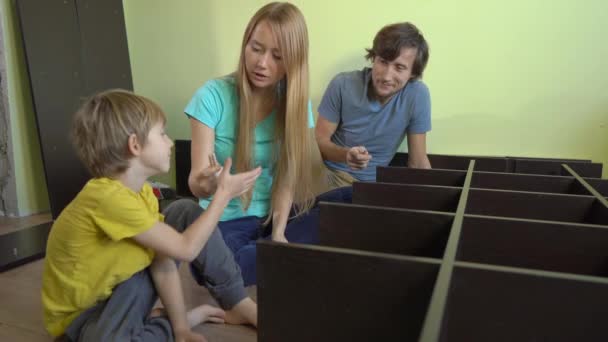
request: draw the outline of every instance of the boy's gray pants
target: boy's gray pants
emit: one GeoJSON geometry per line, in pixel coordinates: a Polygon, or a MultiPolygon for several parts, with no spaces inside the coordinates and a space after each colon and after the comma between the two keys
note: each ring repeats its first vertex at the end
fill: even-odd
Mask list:
{"type": "MultiPolygon", "coordinates": [[[[114,288],[111,296],[106,300],[85,311],[71,323],[62,339],[76,341],[174,341],[172,328],[167,317],[147,318],[157,298],[157,293],[148,269],[144,269],[114,288]]],[[[198,256],[190,265],[192,274],[199,285],[205,286],[223,309],[230,309],[247,296],[239,268],[231,252],[224,242],[219,229],[216,228],[198,256]]],[[[163,211],[166,223],[181,232],[203,213],[203,209],[191,200],[183,199],[174,202],[163,211]]]]}

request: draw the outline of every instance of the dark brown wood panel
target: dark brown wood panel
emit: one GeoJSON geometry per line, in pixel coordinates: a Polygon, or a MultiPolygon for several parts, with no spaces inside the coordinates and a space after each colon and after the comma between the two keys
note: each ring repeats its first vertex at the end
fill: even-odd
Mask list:
{"type": "Polygon", "coordinates": [[[608,245],[608,227],[568,223],[546,222],[475,216],[466,216],[464,222],[458,251],[457,260],[481,263],[587,275],[604,277],[608,276],[608,255],[605,250],[608,245]]]}
{"type": "Polygon", "coordinates": [[[473,176],[472,183],[473,188],[496,189],[535,192],[560,193],[567,193],[571,190],[572,184],[577,181],[571,177],[563,177],[540,175],[515,174],[503,173],[475,172],[473,176]]]}
{"type": "Polygon", "coordinates": [[[83,93],[87,95],[103,90],[112,88],[133,89],[128,47],[122,0],[105,0],[101,1],[77,0],[76,2],[82,46],[82,58],[85,77],[85,88],[83,93]]]}
{"type": "Polygon", "coordinates": [[[585,221],[589,223],[602,225],[606,225],[608,230],[608,208],[606,204],[602,203],[597,199],[595,199],[586,216],[585,221]]]}
{"type": "MultiPolygon", "coordinates": [[[[603,165],[600,163],[573,163],[567,162],[567,164],[582,177],[601,178],[603,170],[603,165]]],[[[562,175],[568,175],[566,172],[562,171],[562,175]]]]}
{"type": "MultiPolygon", "coordinates": [[[[561,176],[536,174],[509,173],[477,171],[473,174],[472,188],[498,189],[520,191],[590,195],[590,193],[571,176],[561,176]]],[[[377,182],[407,184],[434,185],[462,187],[466,174],[465,170],[435,169],[428,170],[391,166],[391,167],[377,167],[377,182]]],[[[583,178],[602,195],[608,196],[608,180],[595,178],[583,178]]]]}
{"type": "Polygon", "coordinates": [[[461,190],[460,188],[452,187],[399,184],[381,183],[371,183],[357,182],[353,184],[353,203],[358,204],[424,210],[430,210],[448,212],[455,212],[461,190]]]}
{"type": "Polygon", "coordinates": [[[401,209],[373,207],[358,205],[320,202],[320,220],[319,235],[320,245],[377,252],[436,258],[442,258],[453,218],[452,214],[424,212],[401,209]]]}
{"type": "Polygon", "coordinates": [[[608,244],[608,205],[605,200],[608,181],[591,177],[583,178],[574,170],[598,170],[591,161],[508,157],[471,160],[468,156],[440,156],[430,162],[450,169],[419,170],[402,167],[379,167],[376,184],[358,182],[353,185],[353,204],[320,203],[320,246],[285,245],[261,241],[258,251],[258,267],[260,315],[260,339],[266,341],[340,341],[344,340],[415,341],[605,341],[608,336],[601,322],[608,312],[608,258],[605,251],[608,244]],[[505,172],[482,171],[500,165],[505,172]],[[292,292],[305,286],[306,292],[295,297],[292,292]],[[408,265],[395,266],[402,260],[408,265]]]}
{"type": "Polygon", "coordinates": [[[602,164],[598,163],[563,161],[524,159],[515,159],[515,173],[537,174],[558,175],[566,176],[570,174],[562,168],[561,164],[564,163],[568,165],[582,177],[601,177],[602,173],[602,164]]]}
{"type": "Polygon", "coordinates": [[[29,0],[16,1],[21,26],[22,36],[42,153],[52,215],[55,219],[64,207],[71,201],[90,177],[77,157],[69,139],[71,127],[72,116],[82,100],[93,93],[110,88],[132,89],[130,66],[122,4],[121,0],[90,1],[80,0],[49,0],[45,1],[29,0]]]}
{"type": "Polygon", "coordinates": [[[462,187],[466,176],[466,171],[455,170],[433,169],[428,170],[402,167],[378,167],[376,178],[377,182],[390,183],[410,184],[431,185],[451,186],[456,187],[462,187]]]}
{"type": "Polygon", "coordinates": [[[77,11],[74,1],[53,0],[47,1],[22,0],[16,2],[18,9],[34,107],[50,204],[53,218],[57,217],[61,211],[73,198],[89,178],[88,172],[84,168],[74,152],[69,137],[72,115],[77,108],[81,99],[85,94],[81,91],[84,87],[84,75],[81,55],[82,47],[80,37],[77,11]]]}
{"type": "Polygon", "coordinates": [[[558,161],[563,163],[566,162],[573,162],[590,163],[593,161],[589,159],[583,159],[561,158],[552,158],[530,157],[526,157],[510,156],[506,156],[507,159],[516,160],[528,160],[549,161],[558,161]]]}
{"type": "Polygon", "coordinates": [[[323,247],[276,243],[265,241],[257,243],[257,254],[259,319],[258,337],[261,342],[288,341],[292,342],[305,341],[417,341],[438,270],[438,262],[419,260],[407,257],[379,255],[373,253],[323,247]]]}
{"type": "Polygon", "coordinates": [[[469,195],[469,200],[466,213],[479,215],[513,217],[519,218],[582,223],[589,223],[589,213],[595,199],[590,196],[537,193],[491,190],[472,189],[469,195]]]}
{"type": "Polygon", "coordinates": [[[175,170],[176,192],[178,196],[189,197],[195,197],[190,190],[188,183],[188,179],[191,168],[191,140],[181,140],[177,139],[179,140],[175,140],[175,170]]]}
{"type": "MultiPolygon", "coordinates": [[[[560,167],[563,162],[570,166],[583,177],[594,177],[599,178],[602,174],[602,163],[593,163],[589,160],[577,159],[535,158],[509,157],[469,156],[443,155],[429,154],[428,156],[433,168],[463,170],[467,170],[469,160],[476,159],[476,171],[535,174],[556,175],[569,175],[560,167]]],[[[407,166],[408,153],[396,153],[394,157],[390,162],[390,166],[407,166]]]]}
{"type": "Polygon", "coordinates": [[[608,341],[608,329],[604,329],[604,319],[608,314],[608,283],[591,280],[582,280],[571,277],[559,277],[541,273],[519,273],[461,266],[457,266],[454,272],[447,311],[440,341],[608,341]]]}
{"type": "Polygon", "coordinates": [[[439,340],[443,323],[442,318],[444,317],[448,301],[448,295],[461,234],[462,225],[464,220],[464,214],[468,197],[471,187],[472,174],[475,167],[476,162],[472,159],[467,170],[467,174],[458,203],[457,209],[455,214],[443,259],[438,274],[435,286],[421,333],[421,340],[426,341],[435,341],[439,340]]]}
{"type": "MultiPolygon", "coordinates": [[[[608,179],[590,178],[584,178],[585,181],[590,185],[599,193],[605,197],[608,197],[608,179]]],[[[572,189],[572,193],[579,193],[587,195],[589,194],[580,183],[573,184],[574,189],[572,189]]]]}
{"type": "MultiPolygon", "coordinates": [[[[435,154],[428,154],[429,160],[433,168],[443,169],[464,170],[468,170],[469,160],[476,159],[476,165],[475,170],[478,171],[505,172],[511,172],[511,167],[508,160],[503,157],[491,157],[469,156],[439,155],[435,154]]],[[[389,166],[407,166],[408,154],[399,152],[401,153],[396,153],[389,166]]]]}

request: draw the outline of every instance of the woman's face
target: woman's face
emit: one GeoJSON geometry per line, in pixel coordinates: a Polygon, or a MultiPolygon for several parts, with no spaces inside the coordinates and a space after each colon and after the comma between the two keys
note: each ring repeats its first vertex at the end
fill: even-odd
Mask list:
{"type": "Polygon", "coordinates": [[[285,70],[280,51],[276,38],[271,29],[270,25],[265,21],[260,21],[254,29],[250,38],[245,48],[245,63],[247,75],[251,85],[255,88],[260,89],[271,87],[277,84],[285,76],[285,70]]]}

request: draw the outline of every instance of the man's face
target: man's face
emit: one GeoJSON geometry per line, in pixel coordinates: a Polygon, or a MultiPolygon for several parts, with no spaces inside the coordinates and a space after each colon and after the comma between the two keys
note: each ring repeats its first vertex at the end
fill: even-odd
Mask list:
{"type": "Polygon", "coordinates": [[[412,75],[412,70],[418,49],[405,47],[401,49],[400,53],[394,60],[390,61],[385,60],[379,56],[374,57],[372,68],[372,79],[374,94],[377,100],[382,103],[386,103],[391,97],[405,87],[412,75]]]}

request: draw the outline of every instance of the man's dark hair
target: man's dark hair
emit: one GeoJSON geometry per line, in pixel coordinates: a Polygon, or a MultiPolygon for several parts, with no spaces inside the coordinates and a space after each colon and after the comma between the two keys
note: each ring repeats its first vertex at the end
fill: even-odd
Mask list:
{"type": "Polygon", "coordinates": [[[373,41],[373,47],[370,49],[366,49],[367,53],[365,58],[372,61],[376,56],[388,61],[392,61],[400,55],[402,48],[416,48],[417,52],[413,67],[411,79],[416,79],[421,77],[428,61],[429,55],[429,48],[427,43],[423,36],[416,26],[408,22],[387,25],[378,32],[373,41]]]}

